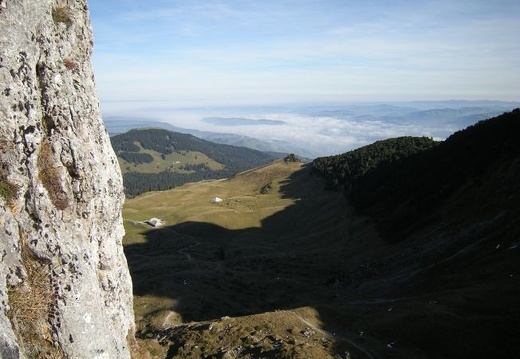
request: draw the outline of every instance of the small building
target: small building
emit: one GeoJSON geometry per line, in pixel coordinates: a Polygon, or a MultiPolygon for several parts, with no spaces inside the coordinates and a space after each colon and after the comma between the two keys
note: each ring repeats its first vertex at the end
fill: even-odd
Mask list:
{"type": "Polygon", "coordinates": [[[160,219],[156,218],[152,218],[150,219],[145,221],[145,223],[153,227],[159,228],[157,227],[162,227],[166,224],[160,219]]]}
{"type": "Polygon", "coordinates": [[[219,197],[215,197],[212,199],[212,203],[219,203],[223,202],[223,199],[219,197]]]}

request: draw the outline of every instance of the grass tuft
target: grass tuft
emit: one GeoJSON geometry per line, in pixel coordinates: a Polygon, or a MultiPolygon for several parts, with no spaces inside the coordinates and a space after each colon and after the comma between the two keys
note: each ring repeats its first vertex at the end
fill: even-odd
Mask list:
{"type": "Polygon", "coordinates": [[[66,6],[60,6],[52,9],[52,18],[55,23],[63,23],[69,26],[72,24],[72,15],[69,8],[66,6]]]}
{"type": "Polygon", "coordinates": [[[27,358],[49,358],[58,359],[65,358],[63,351],[59,347],[54,344],[52,337],[52,329],[49,322],[49,319],[53,312],[54,295],[52,288],[50,276],[51,270],[49,264],[37,258],[22,238],[21,249],[21,258],[26,274],[26,278],[23,284],[15,287],[10,287],[8,293],[9,309],[7,314],[19,339],[19,343],[24,353],[27,358]]]}
{"type": "Polygon", "coordinates": [[[19,187],[19,186],[11,183],[4,179],[0,179],[0,196],[5,200],[6,204],[10,206],[14,206],[16,198],[18,197],[19,187]]]}

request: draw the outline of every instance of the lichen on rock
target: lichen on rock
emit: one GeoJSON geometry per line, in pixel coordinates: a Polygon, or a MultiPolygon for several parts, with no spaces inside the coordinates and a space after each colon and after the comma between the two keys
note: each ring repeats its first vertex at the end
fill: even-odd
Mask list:
{"type": "Polygon", "coordinates": [[[9,1],[0,1],[0,178],[0,333],[0,358],[44,357],[49,349],[66,358],[130,358],[128,333],[133,331],[132,285],[122,246],[123,229],[121,211],[124,198],[120,170],[101,118],[90,59],[93,41],[86,1],[31,0],[9,1]],[[15,298],[35,297],[34,273],[44,275],[39,281],[49,302],[30,314],[37,314],[37,325],[29,332],[16,318],[17,312],[31,310],[30,301],[23,304],[15,298]],[[35,349],[31,341],[39,342],[35,349]]]}

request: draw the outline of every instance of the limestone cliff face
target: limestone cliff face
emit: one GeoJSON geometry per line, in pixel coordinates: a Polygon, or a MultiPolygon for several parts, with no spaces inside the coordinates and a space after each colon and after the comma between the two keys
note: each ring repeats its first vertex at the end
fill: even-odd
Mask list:
{"type": "Polygon", "coordinates": [[[86,0],[0,0],[0,358],[48,357],[57,358],[130,358],[128,342],[133,339],[133,317],[131,280],[122,246],[123,229],[121,211],[124,199],[120,170],[101,119],[90,60],[93,42],[86,0]]]}

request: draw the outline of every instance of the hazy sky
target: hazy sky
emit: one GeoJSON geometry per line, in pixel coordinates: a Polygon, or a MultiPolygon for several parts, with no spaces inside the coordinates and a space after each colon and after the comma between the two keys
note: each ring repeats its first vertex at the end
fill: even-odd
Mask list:
{"type": "Polygon", "coordinates": [[[179,0],[89,0],[95,38],[94,63],[97,84],[102,104],[114,101],[162,101],[176,107],[256,104],[455,99],[486,99],[518,101],[520,92],[520,0],[404,0],[398,1],[386,0],[344,1],[334,0],[221,0],[217,1],[179,0]]]}

